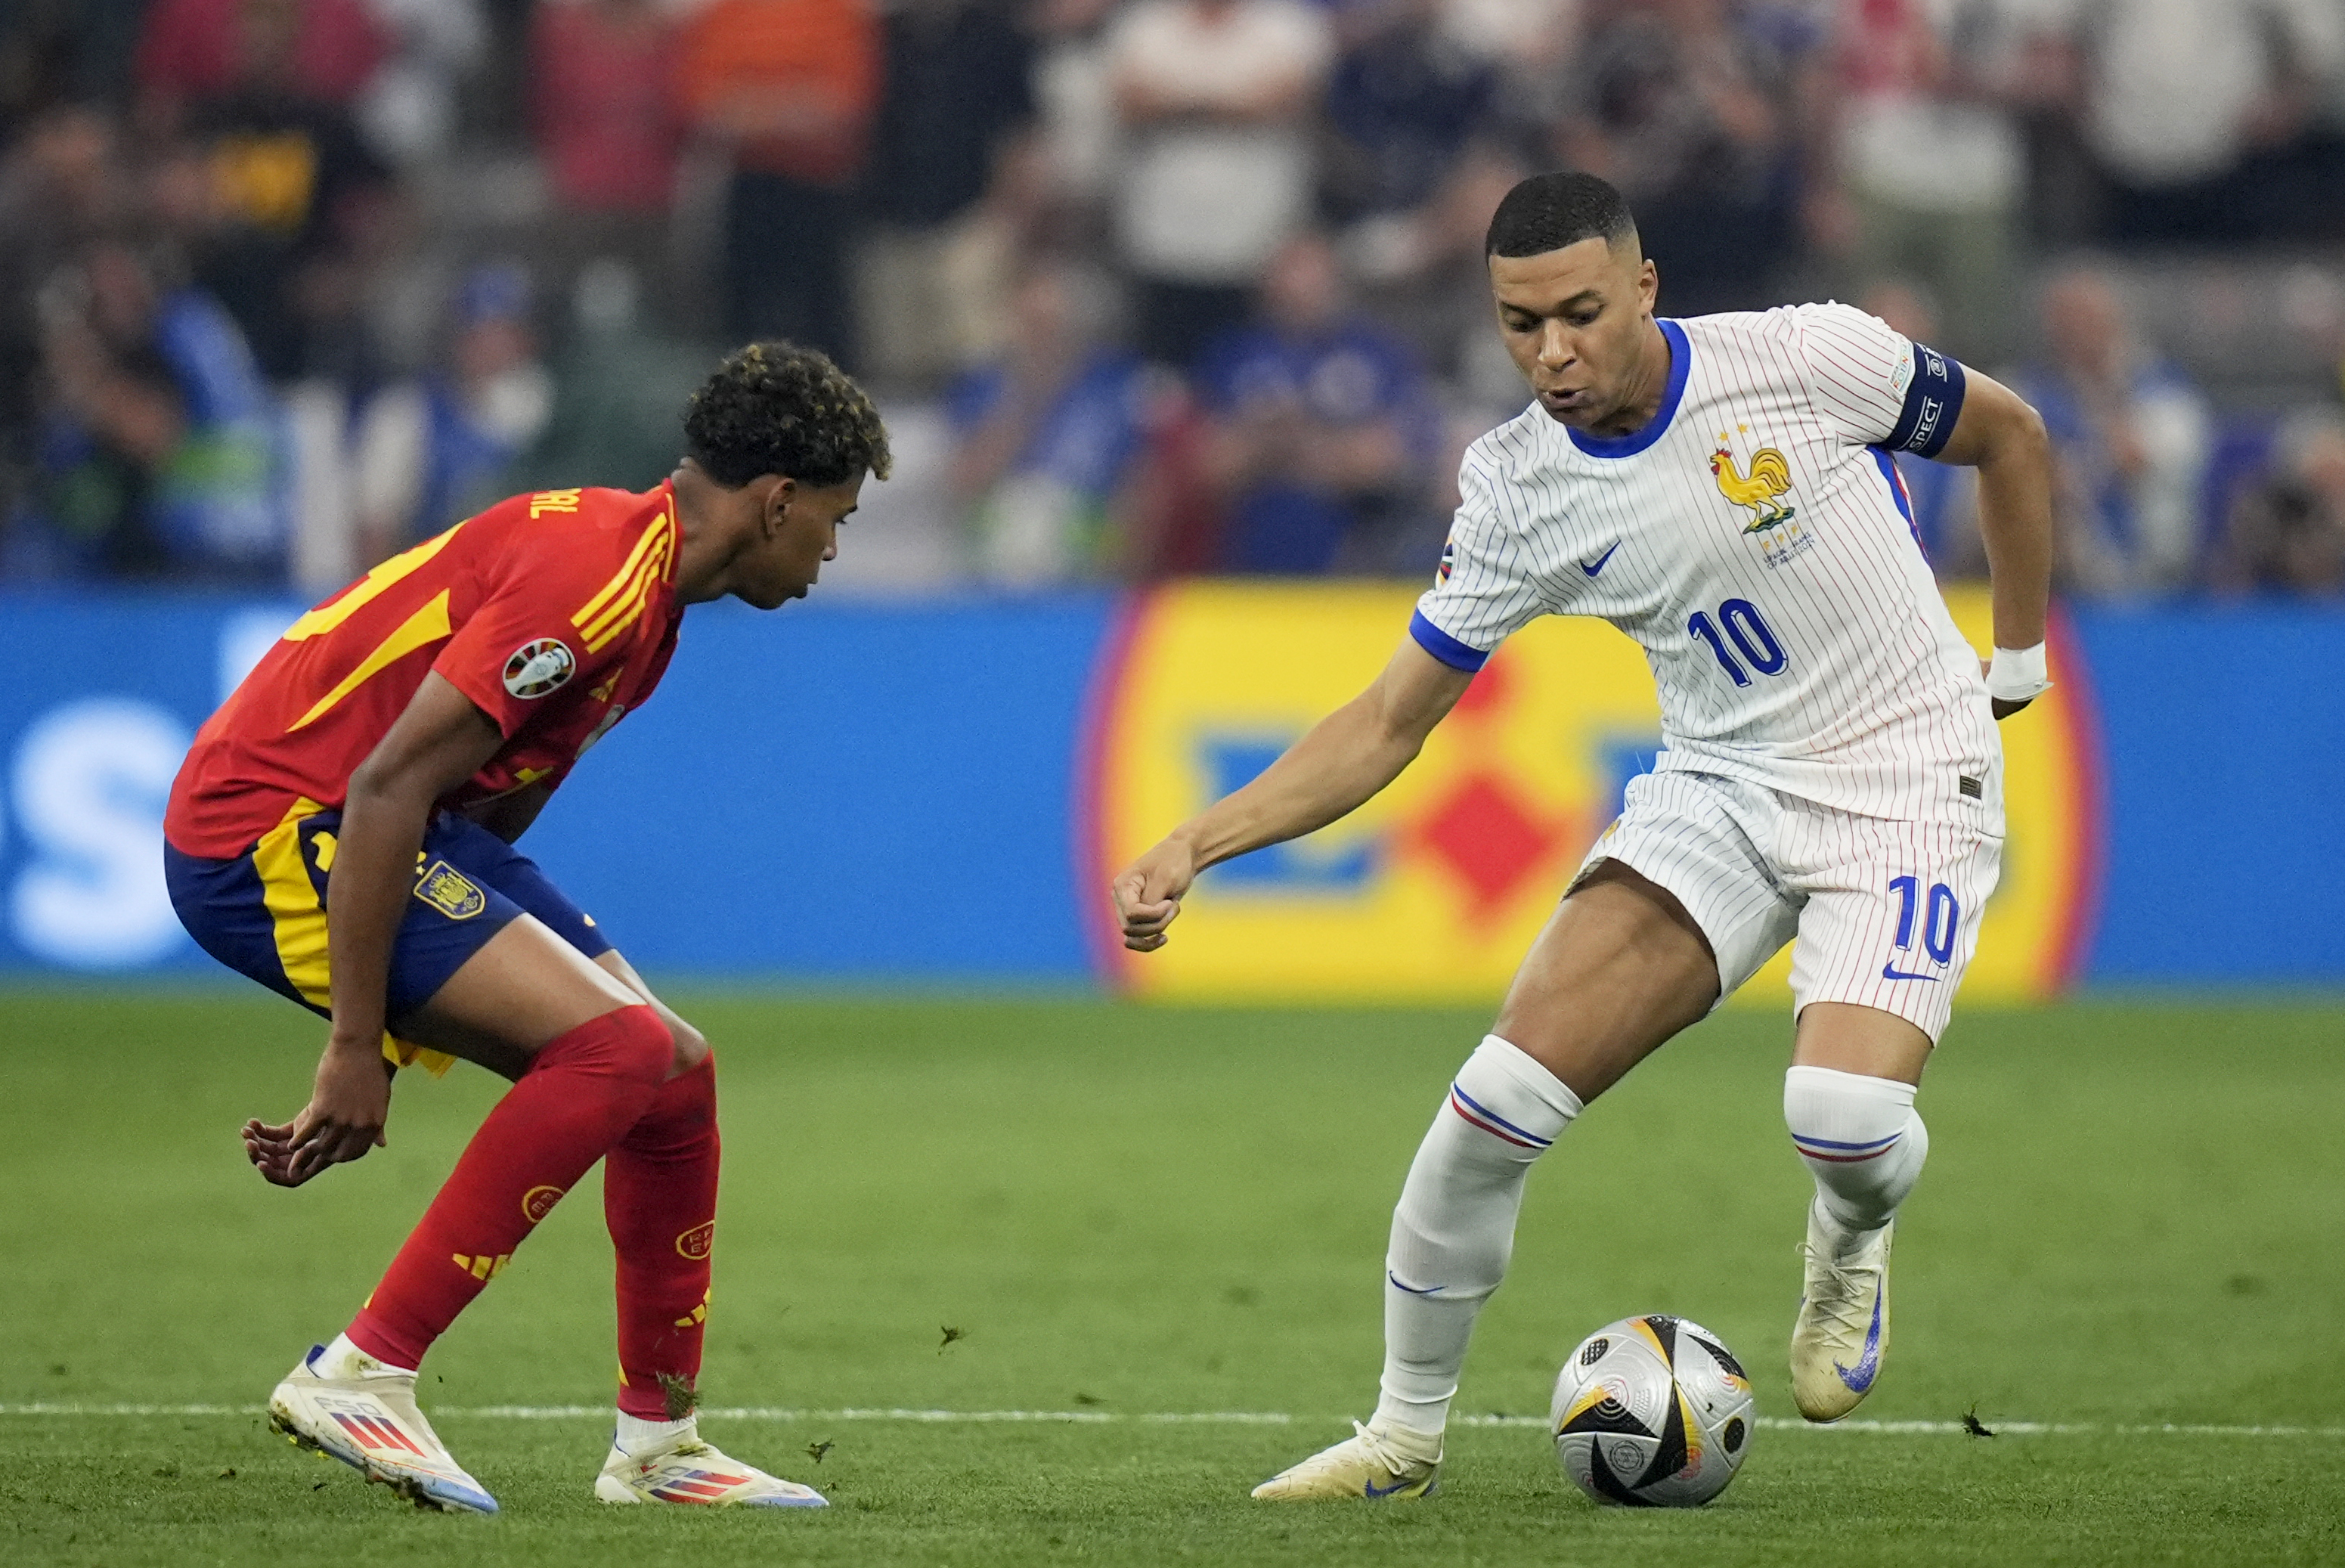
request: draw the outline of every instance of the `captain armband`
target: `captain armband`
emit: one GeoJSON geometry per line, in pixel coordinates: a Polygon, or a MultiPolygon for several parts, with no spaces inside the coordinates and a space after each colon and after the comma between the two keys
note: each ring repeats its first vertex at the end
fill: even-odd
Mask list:
{"type": "Polygon", "coordinates": [[[1914,370],[1898,422],[1884,445],[1893,451],[1911,452],[1925,458],[1935,458],[1951,435],[1965,396],[1965,375],[1961,362],[1917,341],[1912,345],[1914,370]]]}

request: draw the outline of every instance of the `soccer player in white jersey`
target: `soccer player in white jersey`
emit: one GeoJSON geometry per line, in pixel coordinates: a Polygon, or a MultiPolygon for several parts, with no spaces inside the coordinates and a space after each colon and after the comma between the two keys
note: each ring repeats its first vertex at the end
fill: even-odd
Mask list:
{"type": "Polygon", "coordinates": [[[1155,950],[1200,870],[1338,820],[1396,778],[1504,637],[1542,614],[1596,615],[1644,646],[1660,689],[1665,748],[1599,840],[1518,971],[1491,1032],[1461,1068],[1413,1162],[1393,1217],[1384,1289],[1386,1352],[1376,1413],[1352,1437],[1262,1483],[1258,1498],[1413,1497],[1434,1491],[1447,1420],[1475,1316],[1503,1277],[1528,1169],[1595,1097],[1794,941],[1795,1032],[1783,1105],[1793,1145],[1815,1176],[1790,1357],[1797,1405],[1813,1421],[1842,1418],[1873,1387],[1886,1349],[1892,1224],[1927,1154],[1914,1092],[1974,946],[1981,909],[1996,882],[2004,830],[1997,720],[2042,692],[2052,538],[2048,443],[2037,414],[2008,390],[1848,307],[1825,304],[1670,321],[1654,315],[1658,280],[1618,191],[1588,175],[1549,173],[1518,184],[1495,213],[1485,249],[1501,334],[1537,398],[1467,452],[1450,545],[1394,659],[1365,693],[1325,719],[1254,780],[1183,824],[1119,875],[1112,887],[1128,948],[1155,950]],[[1955,630],[1913,533],[1893,451],[1974,466],[1993,585],[1995,654],[1986,670],[1955,630]]]}

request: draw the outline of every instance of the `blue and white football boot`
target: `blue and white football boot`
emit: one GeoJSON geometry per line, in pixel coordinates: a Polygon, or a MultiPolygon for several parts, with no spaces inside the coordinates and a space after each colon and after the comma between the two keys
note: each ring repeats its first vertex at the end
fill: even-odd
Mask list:
{"type": "Polygon", "coordinates": [[[1261,1501],[1302,1502],[1342,1499],[1405,1500],[1429,1497],[1436,1491],[1443,1450],[1441,1436],[1354,1423],[1355,1436],[1311,1456],[1257,1486],[1251,1496],[1261,1501]]]}
{"type": "Polygon", "coordinates": [[[340,1461],[421,1508],[454,1512],[497,1513],[499,1503],[453,1460],[414,1402],[415,1372],[389,1368],[339,1338],[333,1348],[317,1347],[275,1388],[269,1401],[269,1425],[299,1448],[340,1461]]]}
{"type": "Polygon", "coordinates": [[[1830,1219],[1817,1201],[1810,1208],[1807,1237],[1802,1247],[1804,1263],[1803,1292],[1792,1335],[1790,1358],[1795,1401],[1802,1416],[1812,1422],[1829,1422],[1846,1417],[1873,1390],[1885,1359],[1890,1328],[1888,1275],[1894,1220],[1872,1232],[1849,1233],[1830,1219]]]}

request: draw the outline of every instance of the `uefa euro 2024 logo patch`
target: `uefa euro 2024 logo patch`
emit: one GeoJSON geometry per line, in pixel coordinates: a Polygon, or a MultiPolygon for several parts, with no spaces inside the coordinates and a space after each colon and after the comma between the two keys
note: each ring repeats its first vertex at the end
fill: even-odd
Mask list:
{"type": "Polygon", "coordinates": [[[516,698],[532,699],[545,696],[565,684],[575,671],[576,660],[569,648],[560,639],[548,637],[531,640],[516,649],[504,665],[502,677],[504,688],[516,698]]]}

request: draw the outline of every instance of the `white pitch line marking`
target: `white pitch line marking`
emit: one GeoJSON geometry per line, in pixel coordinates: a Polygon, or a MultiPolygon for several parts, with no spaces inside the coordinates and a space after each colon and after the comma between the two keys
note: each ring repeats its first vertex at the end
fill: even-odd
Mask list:
{"type": "MultiPolygon", "coordinates": [[[[1306,1417],[1274,1411],[1152,1412],[1132,1415],[1102,1410],[961,1410],[903,1408],[811,1409],[751,1406],[704,1408],[701,1413],[713,1419],[781,1421],[892,1421],[929,1424],[1014,1423],[1100,1425],[1133,1421],[1153,1424],[1236,1425],[1343,1424],[1344,1417],[1306,1417]]],[[[2006,1421],[1995,1423],[1995,1435],[2091,1435],[2309,1439],[2345,1439],[2345,1426],[2006,1421]]],[[[259,1405],[51,1402],[0,1403],[0,1418],[188,1418],[264,1415],[266,1408],[259,1405]]],[[[1952,1435],[1965,1431],[1961,1421],[1849,1420],[1825,1426],[1783,1418],[1758,1417],[1755,1423],[1765,1430],[1884,1435],[1952,1435]]],[[[610,1419],[609,1406],[493,1405],[476,1407],[435,1407],[434,1419],[542,1420],[610,1419]]],[[[1460,1427],[1545,1429],[1546,1418],[1528,1415],[1464,1414],[1452,1419],[1460,1427]]]]}

